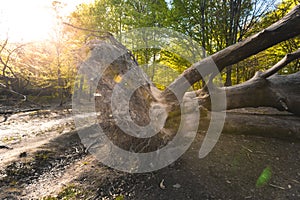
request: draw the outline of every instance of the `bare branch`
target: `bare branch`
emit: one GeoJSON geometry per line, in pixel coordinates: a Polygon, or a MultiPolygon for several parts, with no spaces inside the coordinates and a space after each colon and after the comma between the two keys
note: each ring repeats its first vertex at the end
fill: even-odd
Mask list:
{"type": "Polygon", "coordinates": [[[72,28],[84,31],[95,33],[100,33],[106,35],[104,34],[110,35],[112,34],[106,31],[95,30],[89,29],[84,28],[76,26],[66,22],[63,22],[64,25],[72,27],[72,28]]]}
{"type": "Polygon", "coordinates": [[[2,52],[5,48],[8,42],[8,38],[7,37],[3,44],[0,45],[1,46],[0,53],[2,53],[2,52]]]}
{"type": "Polygon", "coordinates": [[[261,74],[260,77],[265,78],[267,78],[271,76],[280,70],[288,64],[293,61],[300,58],[300,49],[298,49],[298,50],[292,53],[288,54],[281,60],[277,63],[271,68],[261,74]]]}

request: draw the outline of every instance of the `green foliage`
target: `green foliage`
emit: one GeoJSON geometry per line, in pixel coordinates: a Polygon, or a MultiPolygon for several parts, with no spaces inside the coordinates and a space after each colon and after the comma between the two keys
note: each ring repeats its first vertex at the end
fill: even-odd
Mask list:
{"type": "Polygon", "coordinates": [[[55,197],[47,196],[40,199],[44,200],[57,200],[57,198],[55,197]]]}
{"type": "Polygon", "coordinates": [[[272,174],[271,168],[270,167],[266,167],[262,172],[260,176],[258,178],[256,182],[256,187],[261,187],[265,185],[270,181],[272,174]]]}
{"type": "MultiPolygon", "coordinates": [[[[260,52],[260,53],[245,60],[241,65],[247,65],[252,67],[248,70],[257,71],[263,71],[271,67],[281,60],[286,54],[291,53],[295,51],[299,48],[300,44],[300,37],[298,37],[282,42],[264,51],[260,52]]],[[[294,6],[298,4],[296,0],[285,0],[278,4],[276,9],[271,11],[261,18],[261,20],[257,23],[249,33],[249,35],[258,32],[263,29],[269,26],[279,20],[289,12],[294,6]]],[[[279,72],[281,74],[289,74],[294,73],[300,70],[300,63],[298,59],[288,65],[279,72]]],[[[252,77],[247,77],[248,79],[252,77]]]]}
{"type": "Polygon", "coordinates": [[[166,51],[168,50],[164,50],[160,52],[160,57],[159,62],[162,64],[167,66],[173,70],[180,74],[185,70],[190,67],[192,63],[185,59],[181,56],[172,52],[166,51]]]}
{"type": "Polygon", "coordinates": [[[75,186],[74,185],[70,185],[66,187],[65,187],[62,192],[59,193],[58,198],[61,199],[66,199],[64,200],[71,199],[77,199],[75,198],[83,193],[83,192],[75,186]]]}
{"type": "Polygon", "coordinates": [[[19,140],[20,141],[22,139],[21,136],[6,136],[4,137],[0,140],[4,143],[9,143],[13,141],[19,140]]]}
{"type": "Polygon", "coordinates": [[[122,195],[118,196],[114,199],[117,200],[124,200],[124,196],[122,195]]]}
{"type": "Polygon", "coordinates": [[[219,1],[215,0],[209,1],[202,0],[200,1],[174,0],[171,11],[172,15],[171,19],[172,23],[170,25],[173,29],[188,35],[203,46],[210,55],[242,39],[244,36],[254,24],[254,21],[258,19],[263,14],[267,12],[269,8],[275,1],[262,1],[240,0],[219,1]],[[258,6],[260,10],[256,10],[258,6]]]}
{"type": "Polygon", "coordinates": [[[62,191],[56,196],[58,197],[47,196],[42,198],[42,200],[59,200],[57,199],[64,200],[71,200],[82,199],[82,197],[84,197],[86,192],[82,190],[82,189],[78,187],[73,184],[71,184],[62,189],[62,191]]]}
{"type": "MultiPolygon", "coordinates": [[[[262,52],[263,55],[264,53],[264,57],[268,59],[265,63],[269,63],[269,66],[264,66],[266,67],[270,67],[280,61],[286,54],[291,53],[299,49],[300,43],[300,38],[299,36],[295,38],[287,41],[285,41],[266,50],[266,51],[262,52]]],[[[280,4],[279,4],[277,9],[274,11],[268,14],[268,16],[264,20],[268,23],[270,20],[270,23],[277,21],[282,17],[288,13],[291,9],[299,3],[300,2],[298,2],[294,0],[285,0],[280,4]]],[[[297,72],[300,68],[300,64],[299,60],[291,63],[282,70],[279,72],[282,74],[289,74],[297,72]]],[[[263,60],[262,63],[264,62],[263,60]]]]}

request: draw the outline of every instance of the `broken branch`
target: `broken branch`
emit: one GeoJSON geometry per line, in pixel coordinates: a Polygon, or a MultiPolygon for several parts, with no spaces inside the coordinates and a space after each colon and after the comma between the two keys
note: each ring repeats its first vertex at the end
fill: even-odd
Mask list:
{"type": "Polygon", "coordinates": [[[298,49],[298,50],[292,53],[288,54],[281,60],[277,63],[271,68],[261,74],[260,77],[265,78],[267,78],[271,76],[277,72],[290,63],[295,60],[300,58],[300,49],[298,49]]]}

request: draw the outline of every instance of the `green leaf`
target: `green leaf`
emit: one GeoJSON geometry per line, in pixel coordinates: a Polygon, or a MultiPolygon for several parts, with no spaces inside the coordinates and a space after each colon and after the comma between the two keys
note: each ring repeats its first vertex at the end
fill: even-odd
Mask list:
{"type": "Polygon", "coordinates": [[[266,167],[262,172],[258,179],[257,179],[256,183],[256,187],[261,187],[268,183],[270,181],[272,174],[271,169],[270,167],[266,167]]]}
{"type": "Polygon", "coordinates": [[[117,200],[124,200],[124,196],[122,195],[118,196],[114,199],[117,200]]]}

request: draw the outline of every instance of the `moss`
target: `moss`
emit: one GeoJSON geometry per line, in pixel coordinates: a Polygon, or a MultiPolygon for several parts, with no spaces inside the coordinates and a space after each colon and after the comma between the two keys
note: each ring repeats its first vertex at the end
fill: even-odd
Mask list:
{"type": "Polygon", "coordinates": [[[49,157],[51,152],[47,151],[42,151],[40,152],[39,152],[35,155],[35,159],[38,160],[47,160],[49,157]]]}

